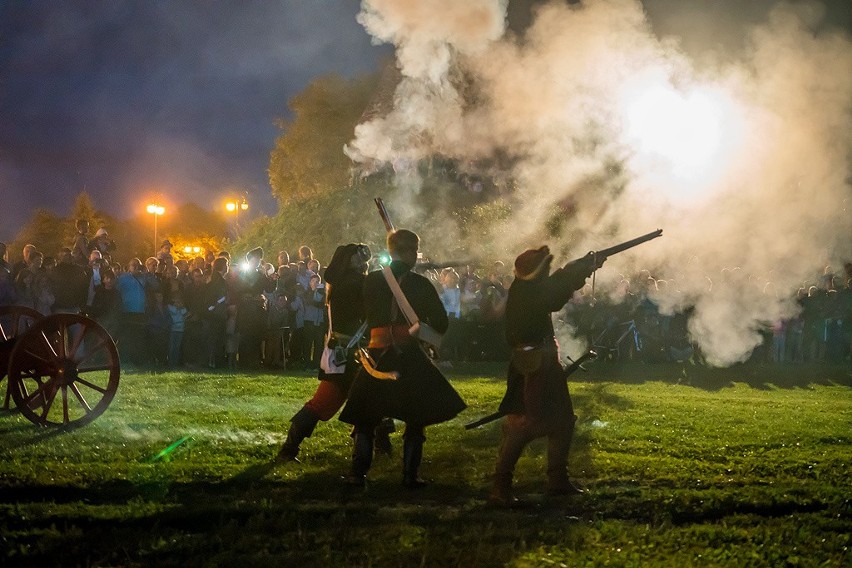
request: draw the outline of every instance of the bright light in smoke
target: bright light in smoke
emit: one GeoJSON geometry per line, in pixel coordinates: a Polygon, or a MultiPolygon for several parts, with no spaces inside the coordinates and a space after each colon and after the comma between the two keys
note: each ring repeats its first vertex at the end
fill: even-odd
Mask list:
{"type": "Polygon", "coordinates": [[[662,81],[628,91],[623,106],[626,142],[635,150],[631,161],[641,173],[650,174],[658,188],[677,187],[672,193],[684,197],[708,186],[722,175],[729,166],[728,159],[734,141],[737,137],[738,119],[732,103],[724,94],[710,88],[696,87],[681,93],[666,82],[662,81]]]}

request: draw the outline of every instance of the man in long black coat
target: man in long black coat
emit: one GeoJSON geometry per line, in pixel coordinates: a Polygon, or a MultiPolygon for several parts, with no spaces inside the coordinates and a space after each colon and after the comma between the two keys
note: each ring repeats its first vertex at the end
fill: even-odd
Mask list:
{"type": "Polygon", "coordinates": [[[509,290],[506,308],[506,334],[511,350],[506,394],[498,409],[506,414],[491,496],[492,501],[505,504],[513,501],[511,489],[514,468],[525,446],[536,437],[548,437],[547,460],[548,494],[563,495],[581,492],[570,481],[567,474],[567,462],[576,419],[563,368],[560,360],[550,313],[559,311],[584,284],[585,280],[600,264],[592,254],[566,265],[550,274],[550,266],[553,258],[547,246],[525,251],[515,260],[515,278],[509,290]]]}
{"type": "MultiPolygon", "coordinates": [[[[403,447],[403,485],[407,488],[419,488],[425,484],[418,475],[427,425],[439,423],[454,417],[467,406],[446,379],[423,351],[418,341],[409,334],[409,325],[401,311],[382,272],[376,271],[367,275],[364,282],[363,297],[370,334],[369,351],[379,372],[398,372],[398,380],[376,379],[363,367],[356,377],[340,419],[355,426],[352,466],[347,483],[363,486],[372,461],[375,426],[386,416],[406,422],[403,447]]],[[[390,268],[404,294],[421,321],[427,323],[439,333],[445,332],[448,326],[448,318],[438,294],[428,279],[410,271],[416,263],[420,237],[410,231],[401,228],[388,234],[387,243],[392,260],[390,268]]]]}

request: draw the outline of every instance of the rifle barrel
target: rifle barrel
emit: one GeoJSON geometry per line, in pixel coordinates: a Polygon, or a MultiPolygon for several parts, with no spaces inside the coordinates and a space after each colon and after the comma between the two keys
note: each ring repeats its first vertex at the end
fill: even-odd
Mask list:
{"type": "Polygon", "coordinates": [[[375,197],[374,201],[377,207],[381,218],[383,222],[388,233],[393,232],[395,228],[391,220],[387,210],[385,206],[381,197],[375,197]]]}
{"type": "Polygon", "coordinates": [[[646,234],[636,238],[605,249],[593,252],[600,258],[601,257],[605,258],[624,251],[644,243],[655,238],[662,236],[662,229],[657,230],[646,234]]]}

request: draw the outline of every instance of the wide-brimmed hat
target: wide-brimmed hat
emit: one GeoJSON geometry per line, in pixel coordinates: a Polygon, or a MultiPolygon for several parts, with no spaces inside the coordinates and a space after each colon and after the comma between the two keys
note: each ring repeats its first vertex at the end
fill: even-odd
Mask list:
{"type": "Polygon", "coordinates": [[[554,257],[550,253],[549,247],[545,245],[537,249],[530,249],[525,251],[518,256],[514,263],[514,269],[515,277],[521,280],[533,280],[547,268],[554,257]]]}

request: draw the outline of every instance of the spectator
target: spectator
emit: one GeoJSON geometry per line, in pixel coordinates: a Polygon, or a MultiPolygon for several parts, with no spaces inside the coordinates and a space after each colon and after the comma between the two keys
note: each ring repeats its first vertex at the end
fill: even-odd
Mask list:
{"type": "Polygon", "coordinates": [[[16,305],[18,301],[18,296],[13,282],[11,276],[10,268],[7,263],[5,265],[0,263],[0,306],[16,305]]]}
{"type": "Polygon", "coordinates": [[[141,365],[145,362],[144,349],[145,333],[147,322],[148,293],[149,289],[148,282],[142,267],[142,262],[137,258],[133,258],[128,264],[128,269],[117,277],[117,285],[122,301],[122,314],[123,322],[119,336],[120,353],[124,362],[134,365],[141,365]]]}
{"type": "Polygon", "coordinates": [[[182,354],[183,341],[188,311],[183,302],[183,297],[181,293],[174,293],[167,308],[171,320],[168,364],[173,368],[181,365],[183,361],[182,354]]]}
{"type": "Polygon", "coordinates": [[[460,308],[461,318],[460,322],[462,331],[460,341],[461,352],[459,356],[465,361],[481,360],[483,353],[482,346],[484,339],[480,314],[480,307],[482,299],[480,289],[480,280],[471,274],[465,281],[465,285],[460,295],[460,308]]]}
{"type": "Polygon", "coordinates": [[[71,250],[72,261],[78,265],[84,266],[88,264],[89,254],[89,241],[87,236],[89,228],[89,222],[85,219],[77,219],[75,224],[76,232],[75,240],[71,250]]]}
{"type": "Polygon", "coordinates": [[[96,231],[95,236],[90,242],[89,245],[90,250],[98,250],[103,257],[116,249],[116,245],[114,240],[110,239],[108,234],[105,228],[101,227],[96,231]]]}
{"type": "Polygon", "coordinates": [[[174,264],[174,259],[171,252],[173,245],[169,240],[164,240],[161,244],[159,251],[157,253],[156,258],[163,267],[161,268],[165,268],[174,264]]]}
{"type": "Polygon", "coordinates": [[[448,316],[449,324],[441,345],[440,354],[442,359],[449,361],[459,359],[460,340],[462,336],[460,320],[461,314],[461,291],[459,287],[459,275],[453,268],[443,270],[440,277],[441,288],[439,296],[448,316]]]}
{"type": "Polygon", "coordinates": [[[179,277],[179,268],[175,265],[171,265],[166,268],[161,275],[160,280],[164,296],[164,300],[167,304],[171,303],[174,296],[183,294],[184,287],[184,283],[179,277]]]}
{"type": "Polygon", "coordinates": [[[55,299],[53,307],[54,313],[80,313],[87,302],[87,297],[89,276],[83,267],[73,262],[71,250],[66,247],[61,250],[58,264],[50,274],[50,280],[55,299]]]}
{"type": "Polygon", "coordinates": [[[206,291],[206,278],[202,268],[197,267],[192,269],[189,283],[185,285],[183,295],[188,312],[185,324],[183,359],[188,366],[199,367],[207,364],[208,350],[206,346],[209,335],[207,331],[206,310],[207,306],[206,291]]]}
{"type": "Polygon", "coordinates": [[[309,284],[309,288],[301,296],[304,303],[303,323],[304,323],[304,345],[303,350],[306,370],[313,371],[318,371],[323,348],[323,341],[325,333],[324,323],[325,289],[318,274],[312,274],[309,284]]]}
{"type": "Polygon", "coordinates": [[[216,255],[210,250],[206,250],[204,258],[204,271],[206,275],[210,275],[213,270],[212,266],[215,259],[216,259],[216,255]]]}
{"type": "Polygon", "coordinates": [[[28,255],[28,261],[24,268],[19,270],[15,279],[15,287],[19,304],[35,309],[44,315],[49,315],[52,311],[52,306],[55,300],[46,274],[42,267],[43,257],[41,251],[33,250],[28,255]]]}
{"type": "Polygon", "coordinates": [[[284,368],[286,364],[286,351],[289,338],[289,309],[287,297],[283,294],[273,293],[273,299],[268,308],[268,325],[265,343],[264,358],[264,364],[274,368],[284,368]]]}
{"type": "Polygon", "coordinates": [[[148,311],[146,329],[147,333],[148,359],[149,364],[156,368],[163,368],[167,366],[168,360],[171,323],[171,318],[164,300],[164,294],[162,290],[156,290],[152,297],[152,303],[148,311]]]}
{"type": "Polygon", "coordinates": [[[88,277],[88,284],[86,304],[87,308],[91,306],[95,295],[95,290],[101,283],[101,271],[103,264],[103,260],[100,251],[94,248],[89,254],[88,264],[86,270],[88,277]]]}
{"type": "Polygon", "coordinates": [[[28,267],[30,259],[31,254],[36,251],[36,246],[32,244],[27,244],[23,246],[22,255],[22,260],[14,264],[11,269],[11,272],[13,279],[16,279],[20,271],[28,267]]]}
{"type": "Polygon", "coordinates": [[[303,262],[307,264],[309,260],[313,259],[313,253],[310,247],[304,245],[299,248],[298,252],[299,262],[303,262]]]}
{"type": "Polygon", "coordinates": [[[226,327],[230,318],[228,295],[228,285],[226,279],[229,269],[228,259],[220,257],[213,260],[211,267],[212,271],[209,280],[205,285],[204,297],[206,306],[204,319],[208,350],[207,361],[208,366],[212,368],[224,368],[228,362],[225,355],[226,351],[226,327]]]}
{"type": "Polygon", "coordinates": [[[267,322],[267,307],[264,292],[274,290],[274,283],[267,275],[262,266],[263,248],[257,247],[246,254],[247,267],[239,272],[237,278],[233,281],[234,293],[237,302],[236,323],[236,330],[239,334],[239,353],[240,367],[248,369],[254,369],[260,366],[262,358],[262,342],[266,332],[267,322]]]}
{"type": "Polygon", "coordinates": [[[5,269],[11,274],[11,267],[8,262],[8,252],[6,243],[0,241],[0,269],[5,269]]]}
{"type": "Polygon", "coordinates": [[[307,267],[307,262],[301,261],[297,264],[296,275],[296,284],[300,287],[302,292],[308,289],[310,285],[310,280],[312,272],[309,271],[307,267]]]}
{"type": "Polygon", "coordinates": [[[115,275],[110,268],[104,268],[101,272],[100,277],[101,283],[96,287],[88,314],[101,324],[114,339],[119,337],[119,333],[122,322],[122,312],[123,304],[121,295],[118,289],[115,275]]]}
{"type": "Polygon", "coordinates": [[[181,282],[182,287],[191,282],[190,269],[190,263],[184,259],[179,259],[174,264],[176,271],[175,277],[181,282]]]}

